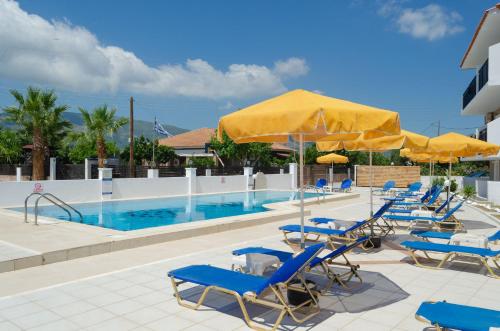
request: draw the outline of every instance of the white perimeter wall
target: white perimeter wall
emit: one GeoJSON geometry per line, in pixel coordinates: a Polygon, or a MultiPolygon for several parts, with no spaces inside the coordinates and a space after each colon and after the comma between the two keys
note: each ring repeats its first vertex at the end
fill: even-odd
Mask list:
{"type": "Polygon", "coordinates": [[[151,179],[143,178],[129,178],[113,179],[113,192],[112,199],[121,199],[134,198],[158,196],[179,195],[184,195],[188,193],[188,178],[184,177],[164,177],[160,178],[151,179]]]}
{"type": "Polygon", "coordinates": [[[465,185],[470,185],[474,186],[476,191],[476,195],[487,200],[496,204],[500,204],[500,181],[489,181],[487,177],[481,178],[465,178],[465,185]]]}
{"type": "MultiPolygon", "coordinates": [[[[100,190],[100,180],[82,180],[40,181],[10,182],[0,182],[0,207],[15,206],[20,206],[24,205],[24,201],[27,196],[34,191],[35,184],[41,184],[44,192],[49,192],[55,195],[65,201],[70,202],[95,201],[101,199],[100,190]]],[[[32,203],[36,200],[33,198],[32,203]]]]}
{"type": "MultiPolygon", "coordinates": [[[[49,192],[67,202],[85,202],[101,200],[101,181],[97,180],[60,180],[48,181],[0,182],[0,207],[22,206],[26,197],[34,191],[35,184],[41,184],[44,192],[49,192]]],[[[188,185],[189,179],[185,177],[166,177],[153,179],[141,178],[123,178],[113,179],[113,192],[112,199],[123,199],[160,196],[183,195],[188,194],[188,185]]],[[[241,175],[238,176],[202,176],[196,177],[195,193],[210,193],[240,191],[245,191],[246,177],[241,175]]],[[[282,175],[265,175],[265,186],[258,189],[291,189],[291,178],[289,174],[282,175]]]]}
{"type": "Polygon", "coordinates": [[[246,182],[246,176],[240,175],[235,176],[196,176],[196,193],[212,193],[221,192],[240,191],[244,191],[246,182]]]}
{"type": "MultiPolygon", "coordinates": [[[[451,176],[451,178],[456,180],[458,187],[459,191],[460,190],[463,188],[464,184],[464,177],[462,176],[451,176]]],[[[421,181],[423,185],[423,187],[428,187],[430,183],[430,177],[428,176],[421,176],[421,181]]],[[[438,177],[446,177],[447,179],[447,176],[437,176],[438,177]]],[[[435,176],[432,178],[436,178],[437,177],[435,176]]]]}

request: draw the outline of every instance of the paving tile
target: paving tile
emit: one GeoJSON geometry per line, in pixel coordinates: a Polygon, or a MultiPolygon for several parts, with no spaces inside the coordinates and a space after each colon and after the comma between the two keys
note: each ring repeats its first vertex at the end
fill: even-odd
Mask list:
{"type": "Polygon", "coordinates": [[[28,328],[38,327],[53,321],[60,320],[61,318],[60,316],[48,310],[44,310],[39,312],[23,316],[12,320],[13,323],[19,326],[24,329],[30,329],[28,328]]]}
{"type": "Polygon", "coordinates": [[[145,325],[148,328],[155,331],[163,331],[167,330],[172,331],[182,330],[194,325],[196,324],[194,323],[176,316],[172,315],[167,317],[166,317],[145,325]]]}
{"type": "Polygon", "coordinates": [[[78,330],[78,326],[75,324],[67,320],[57,320],[59,321],[51,322],[49,323],[41,326],[28,329],[28,331],[65,331],[78,330]]]}
{"type": "Polygon", "coordinates": [[[24,316],[34,314],[43,311],[43,307],[35,303],[29,302],[24,304],[18,305],[0,310],[0,315],[6,320],[10,320],[24,316]]]}
{"type": "Polygon", "coordinates": [[[86,330],[91,331],[122,331],[131,330],[138,327],[138,325],[127,319],[122,317],[117,317],[91,326],[86,329],[86,330]]]}
{"type": "Polygon", "coordinates": [[[116,315],[123,315],[133,311],[135,311],[144,307],[143,305],[137,302],[130,299],[125,300],[101,307],[111,312],[116,315]]]}
{"type": "Polygon", "coordinates": [[[127,298],[124,296],[114,293],[106,293],[100,295],[85,299],[87,302],[91,304],[99,307],[126,300],[127,298]]]}
{"type": "Polygon", "coordinates": [[[100,308],[92,310],[86,312],[68,317],[68,320],[81,328],[85,328],[92,325],[97,324],[115,317],[116,316],[112,313],[100,308]]]}
{"type": "Polygon", "coordinates": [[[0,322],[0,330],[5,331],[21,331],[22,329],[14,324],[10,322],[6,321],[2,321],[4,322],[0,322]]]}
{"type": "Polygon", "coordinates": [[[169,314],[159,309],[152,307],[147,307],[141,309],[130,312],[126,314],[126,318],[140,325],[144,325],[159,319],[169,316],[169,314]]]}
{"type": "Polygon", "coordinates": [[[97,307],[85,301],[81,301],[69,303],[69,304],[52,308],[52,311],[59,315],[63,317],[67,317],[88,311],[96,308],[97,307]]]}

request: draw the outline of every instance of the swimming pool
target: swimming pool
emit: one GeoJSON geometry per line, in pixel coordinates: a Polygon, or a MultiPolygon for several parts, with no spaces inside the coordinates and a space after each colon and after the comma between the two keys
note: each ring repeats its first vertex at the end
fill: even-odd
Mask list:
{"type": "MultiPolygon", "coordinates": [[[[202,195],[175,197],[133,200],[107,201],[95,203],[72,204],[83,216],[83,223],[96,226],[118,230],[126,231],[212,219],[217,218],[263,212],[268,210],[262,205],[270,203],[296,200],[300,198],[298,192],[284,191],[256,191],[252,192],[244,192],[202,195]]],[[[53,205],[39,207],[39,215],[68,221],[68,215],[61,209],[53,205]]],[[[305,193],[305,198],[312,198],[321,195],[316,193],[305,193]]],[[[71,218],[75,222],[79,222],[79,217],[75,215],[71,218]]],[[[24,208],[9,208],[17,211],[24,212],[24,208]]],[[[32,207],[28,212],[33,213],[32,207]]]]}

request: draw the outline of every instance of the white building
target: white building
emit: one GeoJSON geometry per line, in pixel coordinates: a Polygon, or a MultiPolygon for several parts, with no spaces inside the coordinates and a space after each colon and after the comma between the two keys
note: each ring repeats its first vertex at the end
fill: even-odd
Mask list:
{"type": "MultiPolygon", "coordinates": [[[[500,2],[492,8],[485,11],[460,64],[461,70],[475,70],[475,76],[463,93],[462,108],[462,116],[483,116],[485,125],[477,129],[476,134],[479,139],[500,145],[500,2]]],[[[490,160],[490,181],[483,183],[484,187],[477,187],[479,195],[492,199],[494,194],[499,196],[494,201],[500,203],[500,152],[498,156],[486,158],[473,158],[477,160],[490,160]]]]}

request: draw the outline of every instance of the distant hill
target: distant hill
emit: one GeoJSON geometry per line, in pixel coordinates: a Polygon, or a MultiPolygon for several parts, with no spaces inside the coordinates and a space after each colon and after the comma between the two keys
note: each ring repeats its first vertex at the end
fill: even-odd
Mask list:
{"type": "MultiPolygon", "coordinates": [[[[139,120],[135,119],[134,122],[134,129],[136,137],[143,135],[147,138],[151,139],[156,136],[154,130],[153,132],[154,122],[139,120]]],[[[83,131],[83,119],[81,113],[69,112],[64,112],[64,118],[72,123],[74,131],[83,131]]],[[[129,126],[127,125],[118,130],[118,131],[113,137],[114,140],[121,149],[128,144],[129,132],[129,126]]],[[[175,135],[189,131],[189,130],[166,124],[162,124],[167,131],[173,135],[175,135]]],[[[5,121],[5,114],[0,113],[0,127],[14,128],[14,125],[5,121]]]]}

